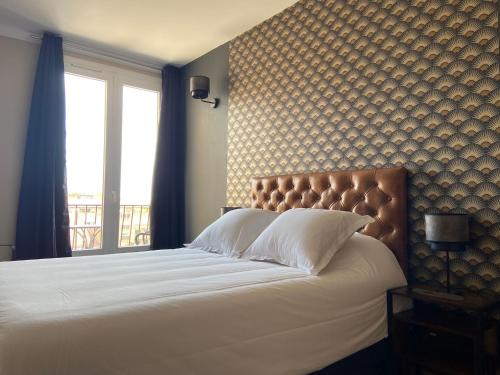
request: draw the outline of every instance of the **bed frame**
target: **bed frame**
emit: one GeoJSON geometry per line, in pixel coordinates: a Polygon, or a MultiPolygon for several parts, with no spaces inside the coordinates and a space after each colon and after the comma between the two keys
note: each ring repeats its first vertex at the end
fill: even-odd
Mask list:
{"type": "MultiPolygon", "coordinates": [[[[251,191],[252,207],[281,212],[293,208],[311,208],[350,211],[375,218],[375,222],[369,224],[360,232],[380,240],[394,253],[406,276],[408,272],[407,239],[407,171],[404,167],[388,168],[285,175],[253,178],[251,191]]],[[[329,366],[314,374],[347,375],[372,375],[389,373],[387,366],[388,345],[386,339],[329,366]]]]}

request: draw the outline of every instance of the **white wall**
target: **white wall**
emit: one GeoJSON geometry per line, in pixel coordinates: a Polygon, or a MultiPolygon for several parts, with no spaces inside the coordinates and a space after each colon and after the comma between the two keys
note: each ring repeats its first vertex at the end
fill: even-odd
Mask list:
{"type": "MultiPolygon", "coordinates": [[[[24,152],[25,139],[33,81],[38,53],[39,45],[0,36],[0,245],[9,245],[14,243],[18,195],[24,152]]],[[[0,246],[0,260],[8,260],[11,256],[10,247],[0,246]]]]}

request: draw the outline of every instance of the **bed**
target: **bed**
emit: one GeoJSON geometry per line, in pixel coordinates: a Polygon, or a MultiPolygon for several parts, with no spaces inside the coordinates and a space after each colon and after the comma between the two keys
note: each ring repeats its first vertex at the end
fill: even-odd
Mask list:
{"type": "Polygon", "coordinates": [[[89,374],[301,374],[314,372],[381,342],[387,336],[385,291],[405,283],[406,257],[406,171],[400,168],[255,178],[252,184],[252,206],[259,208],[282,211],[294,207],[341,209],[371,215],[377,220],[366,227],[362,233],[354,235],[319,276],[310,276],[300,270],[271,263],[228,258],[193,248],[73,258],[16,262],[0,264],[0,375],[89,374]]]}

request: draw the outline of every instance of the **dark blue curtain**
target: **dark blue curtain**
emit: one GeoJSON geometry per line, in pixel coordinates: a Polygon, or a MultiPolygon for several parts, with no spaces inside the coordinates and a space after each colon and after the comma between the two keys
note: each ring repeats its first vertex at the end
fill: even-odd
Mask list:
{"type": "Polygon", "coordinates": [[[176,248],[182,246],[184,238],[184,188],[185,166],[185,132],[183,118],[183,110],[184,96],[181,69],[167,65],[162,69],[162,95],[159,128],[152,191],[151,214],[151,249],[160,249],[176,248]]]}
{"type": "Polygon", "coordinates": [[[18,208],[15,251],[14,256],[16,260],[60,257],[71,256],[67,202],[65,147],[65,95],[62,38],[46,33],[43,37],[39,55],[31,103],[18,208]]]}

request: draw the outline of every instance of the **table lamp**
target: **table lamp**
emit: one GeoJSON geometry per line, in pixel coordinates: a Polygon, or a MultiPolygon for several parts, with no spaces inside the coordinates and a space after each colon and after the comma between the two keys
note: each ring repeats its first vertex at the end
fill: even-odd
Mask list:
{"type": "Polygon", "coordinates": [[[446,284],[446,290],[447,294],[451,294],[450,290],[450,263],[449,252],[462,252],[466,250],[466,244],[469,240],[469,234],[468,215],[461,213],[431,213],[425,215],[425,230],[426,240],[430,245],[432,251],[446,251],[446,269],[447,273],[446,284]]]}

